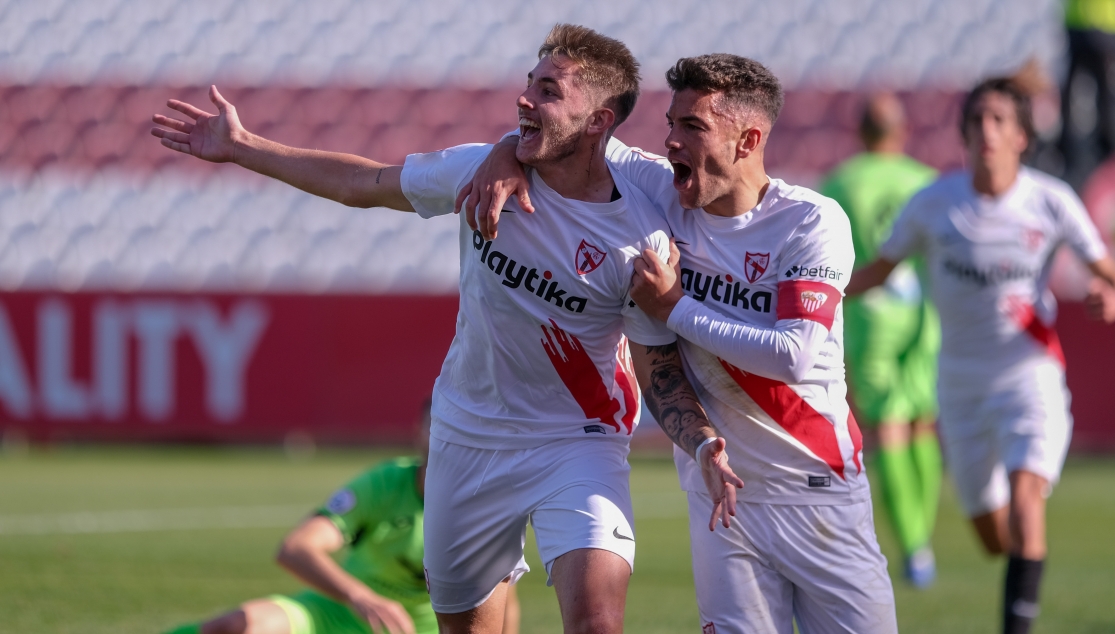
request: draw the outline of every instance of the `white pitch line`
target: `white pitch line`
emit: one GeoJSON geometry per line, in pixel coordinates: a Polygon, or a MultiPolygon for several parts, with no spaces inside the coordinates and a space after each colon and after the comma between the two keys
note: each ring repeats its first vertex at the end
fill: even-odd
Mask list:
{"type": "MultiPolygon", "coordinates": [[[[139,510],[95,511],[49,514],[0,515],[0,535],[34,535],[83,534],[254,528],[293,527],[298,520],[313,510],[313,505],[273,505],[269,506],[242,506],[139,510]]],[[[686,513],[685,500],[677,495],[650,494],[634,494],[633,501],[637,518],[656,519],[684,517],[686,513]]]]}
{"type": "Polygon", "coordinates": [[[245,528],[265,528],[291,526],[313,509],[312,505],[273,505],[268,506],[212,507],[150,510],[133,510],[15,515],[0,515],[0,535],[36,535],[110,533],[245,528]]]}

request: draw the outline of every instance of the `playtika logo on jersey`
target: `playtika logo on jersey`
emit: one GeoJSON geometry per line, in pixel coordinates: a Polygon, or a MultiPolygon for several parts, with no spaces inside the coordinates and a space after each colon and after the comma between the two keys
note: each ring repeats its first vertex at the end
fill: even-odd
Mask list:
{"type": "Polygon", "coordinates": [[[586,242],[585,240],[581,240],[575,255],[576,270],[578,274],[584,275],[589,273],[599,267],[606,257],[607,253],[595,246],[586,242]]]}
{"type": "Polygon", "coordinates": [[[769,264],[770,253],[757,253],[747,252],[745,255],[745,275],[749,282],[754,283],[765,273],[769,264]]]}
{"type": "MultiPolygon", "coordinates": [[[[552,272],[545,269],[540,275],[537,268],[528,268],[529,265],[517,263],[515,259],[496,249],[492,249],[493,241],[484,240],[479,231],[473,231],[473,248],[480,252],[479,259],[494,274],[502,277],[501,284],[511,289],[523,289],[548,303],[554,304],[558,307],[563,307],[570,312],[582,313],[587,305],[589,298],[567,294],[567,290],[560,287],[552,272]]],[[[597,265],[604,260],[602,252],[597,265]]]]}

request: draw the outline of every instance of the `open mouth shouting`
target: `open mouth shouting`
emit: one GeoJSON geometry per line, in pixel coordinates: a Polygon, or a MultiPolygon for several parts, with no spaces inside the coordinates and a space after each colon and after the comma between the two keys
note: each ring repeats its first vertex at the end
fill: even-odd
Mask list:
{"type": "Polygon", "coordinates": [[[669,160],[674,172],[674,178],[673,182],[675,189],[679,190],[684,188],[691,182],[693,169],[686,163],[677,159],[671,158],[669,160]]]}
{"type": "Polygon", "coordinates": [[[522,141],[529,141],[534,139],[539,136],[541,132],[541,128],[540,124],[522,115],[519,120],[520,137],[522,141]]]}

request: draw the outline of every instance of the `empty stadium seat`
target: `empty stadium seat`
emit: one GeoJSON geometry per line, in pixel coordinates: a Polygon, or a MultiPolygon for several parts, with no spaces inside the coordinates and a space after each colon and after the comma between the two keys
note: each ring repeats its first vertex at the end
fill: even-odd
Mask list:
{"type": "Polygon", "coordinates": [[[796,0],[787,2],[627,0],[550,3],[492,0],[481,9],[464,0],[376,0],[265,1],[210,0],[193,5],[166,0],[82,2],[78,0],[0,0],[0,288],[237,288],[361,292],[452,292],[456,285],[458,218],[422,221],[412,215],[346,208],[230,167],[212,165],[168,151],[149,135],[151,113],[171,114],[165,100],[176,97],[213,112],[206,90],[215,81],[236,105],[247,128],[284,143],[351,152],[397,164],[409,154],[472,141],[493,142],[516,125],[515,104],[542,37],[555,22],[584,23],[628,42],[642,63],[645,90],[634,113],[618,134],[628,143],[662,154],[670,95],[663,74],[679,57],[717,50],[752,56],[775,69],[789,89],[786,104],[766,152],[771,172],[808,185],[859,147],[856,135],[862,91],[881,84],[903,88],[913,134],[910,153],[944,170],[961,164],[956,122],[959,89],[985,73],[1007,71],[1032,55],[1050,65],[1060,54],[1055,0],[1013,4],[988,0],[796,0]]]}

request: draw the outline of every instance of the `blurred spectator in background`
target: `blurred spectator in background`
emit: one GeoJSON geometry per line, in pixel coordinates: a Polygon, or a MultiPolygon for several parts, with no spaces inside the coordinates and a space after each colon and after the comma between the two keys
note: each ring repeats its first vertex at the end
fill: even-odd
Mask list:
{"type": "Polygon", "coordinates": [[[1115,0],[1066,0],[1065,15],[1069,49],[1069,67],[1062,95],[1062,119],[1061,150],[1064,156],[1066,180],[1079,189],[1089,173],[1115,149],[1115,0]]]}
{"type": "MultiPolygon", "coordinates": [[[[918,588],[928,587],[935,578],[935,564],[930,540],[936,516],[942,472],[941,455],[935,431],[936,403],[936,359],[940,336],[936,312],[922,294],[918,269],[924,268],[920,259],[898,266],[883,285],[845,303],[845,343],[849,381],[858,419],[875,431],[877,472],[881,482],[885,507],[905,556],[905,578],[918,588]]],[[[858,132],[866,150],[839,165],[823,184],[820,192],[838,201],[850,218],[856,264],[862,265],[875,260],[877,249],[889,234],[894,218],[910,197],[935,179],[935,170],[903,154],[909,131],[902,102],[890,92],[869,96],[858,132]]]]}
{"type": "MultiPolygon", "coordinates": [[[[423,524],[424,490],[429,439],[430,401],[425,401],[417,444],[420,456],[384,461],[356,477],[284,538],[276,561],[312,588],[291,596],[277,595],[248,601],[234,610],[204,623],[181,626],[166,634],[437,634],[438,626],[426,587],[423,564],[423,524]],[[332,556],[346,546],[350,549],[341,565],[332,556]]],[[[518,634],[520,607],[513,584],[508,590],[503,634],[518,634]]]]}

